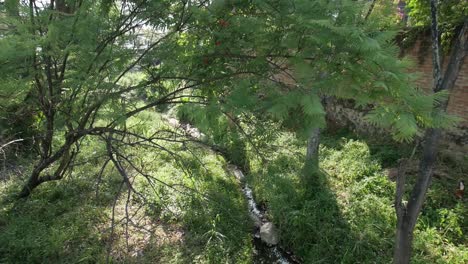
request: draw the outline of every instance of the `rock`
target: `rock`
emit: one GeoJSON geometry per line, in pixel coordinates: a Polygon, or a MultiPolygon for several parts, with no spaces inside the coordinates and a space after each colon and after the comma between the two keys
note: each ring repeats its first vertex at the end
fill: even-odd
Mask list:
{"type": "Polygon", "coordinates": [[[279,240],[279,237],[277,231],[275,227],[272,222],[268,222],[264,224],[263,224],[260,229],[260,234],[261,240],[270,245],[274,245],[278,244],[279,240]]]}
{"type": "Polygon", "coordinates": [[[239,180],[243,180],[245,178],[244,175],[241,170],[240,170],[236,167],[235,166],[231,166],[230,170],[233,172],[235,177],[239,180]]]}
{"type": "Polygon", "coordinates": [[[170,125],[174,127],[178,127],[180,124],[178,120],[174,118],[168,118],[167,120],[170,125]]]}
{"type": "Polygon", "coordinates": [[[253,222],[255,227],[258,228],[260,228],[262,225],[261,219],[255,214],[251,212],[249,214],[251,219],[252,219],[253,222]]]}

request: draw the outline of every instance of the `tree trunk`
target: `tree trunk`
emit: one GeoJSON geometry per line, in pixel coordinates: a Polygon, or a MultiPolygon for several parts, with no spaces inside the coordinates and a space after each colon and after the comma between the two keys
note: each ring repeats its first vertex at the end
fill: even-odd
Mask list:
{"type": "Polygon", "coordinates": [[[71,160],[75,157],[74,152],[71,153],[71,146],[79,137],[69,136],[64,145],[57,151],[51,156],[47,158],[41,158],[38,164],[34,168],[28,180],[24,185],[22,189],[18,195],[18,198],[25,198],[29,196],[33,190],[41,184],[45,182],[58,180],[62,179],[63,175],[67,170],[70,164],[71,160]],[[53,174],[48,174],[41,176],[41,173],[48,167],[54,163],[60,160],[60,163],[56,169],[53,174]]]}
{"type": "Polygon", "coordinates": [[[308,163],[318,168],[319,143],[320,145],[320,128],[314,128],[311,132],[308,140],[306,156],[306,163],[308,163]]]}
{"type": "Polygon", "coordinates": [[[365,17],[364,20],[367,20],[368,18],[371,14],[373,10],[377,0],[373,0],[368,10],[368,12],[367,12],[365,17]]]}
{"type": "MultiPolygon", "coordinates": [[[[413,231],[430,185],[434,165],[436,161],[438,144],[441,133],[440,129],[430,129],[426,132],[423,153],[420,163],[417,181],[411,192],[410,198],[406,207],[401,204],[401,199],[403,194],[404,182],[404,175],[397,177],[397,197],[395,203],[395,207],[397,214],[397,228],[394,255],[394,264],[408,264],[410,261],[412,246],[413,231]]],[[[401,170],[405,168],[400,168],[401,170]]]]}
{"type": "Polygon", "coordinates": [[[412,243],[413,238],[412,231],[409,227],[407,221],[400,219],[397,224],[396,243],[396,247],[394,253],[394,264],[404,264],[409,263],[411,255],[412,243]]]}
{"type": "MultiPolygon", "coordinates": [[[[317,127],[312,129],[309,135],[306,152],[306,159],[304,163],[304,171],[303,176],[307,182],[308,176],[314,175],[317,170],[318,170],[319,166],[319,156],[320,134],[320,129],[321,128],[317,127]]],[[[324,96],[321,96],[321,103],[324,109],[327,103],[328,98],[324,96]]]]}
{"type": "Polygon", "coordinates": [[[314,186],[316,182],[317,178],[317,174],[319,167],[319,154],[320,132],[320,128],[314,128],[310,133],[307,144],[306,157],[302,173],[302,177],[301,181],[306,188],[314,186]]]}
{"type": "Polygon", "coordinates": [[[24,198],[28,197],[35,188],[40,185],[39,176],[40,175],[35,169],[24,186],[23,187],[21,191],[18,195],[19,198],[24,198]]]}
{"type": "MultiPolygon", "coordinates": [[[[438,128],[426,130],[423,154],[419,166],[419,172],[417,181],[413,187],[407,206],[403,206],[401,201],[404,190],[404,172],[397,179],[397,189],[395,201],[395,207],[397,215],[397,227],[394,256],[394,264],[408,264],[410,261],[412,245],[412,239],[414,228],[416,224],[418,216],[421,211],[427,192],[429,188],[437,155],[439,141],[442,131],[438,128]]],[[[450,91],[453,87],[468,49],[467,35],[468,27],[468,19],[464,20],[464,24],[455,40],[450,57],[448,66],[444,74],[442,74],[440,55],[440,34],[438,29],[437,14],[437,0],[431,0],[431,27],[433,62],[433,91],[438,92],[444,90],[450,91]]],[[[446,111],[448,100],[434,106],[434,113],[446,111]]]]}

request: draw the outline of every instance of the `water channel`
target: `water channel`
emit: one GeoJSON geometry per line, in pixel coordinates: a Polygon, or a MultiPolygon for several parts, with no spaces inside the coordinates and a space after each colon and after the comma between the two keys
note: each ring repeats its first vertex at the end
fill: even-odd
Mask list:
{"type": "MultiPolygon", "coordinates": [[[[254,263],[259,264],[288,264],[299,263],[293,254],[284,250],[277,245],[271,245],[267,243],[261,238],[260,232],[261,226],[270,223],[265,216],[265,212],[259,209],[258,205],[254,198],[252,190],[247,183],[243,172],[236,166],[232,164],[229,164],[228,169],[238,180],[241,186],[242,192],[247,201],[249,214],[254,224],[255,228],[252,232],[255,256],[254,257],[254,263]]],[[[206,137],[197,129],[189,124],[183,124],[177,119],[167,115],[163,115],[163,117],[169,124],[175,128],[182,129],[188,136],[197,140],[202,140],[206,137]]],[[[216,152],[215,150],[211,149],[209,150],[216,152]]]]}

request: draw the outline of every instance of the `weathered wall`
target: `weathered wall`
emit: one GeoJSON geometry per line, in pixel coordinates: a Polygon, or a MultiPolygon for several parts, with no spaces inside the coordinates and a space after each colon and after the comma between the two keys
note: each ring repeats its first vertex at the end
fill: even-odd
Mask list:
{"type": "MultiPolygon", "coordinates": [[[[326,106],[328,123],[328,127],[332,129],[335,127],[345,127],[352,130],[356,133],[361,134],[377,136],[383,139],[390,139],[391,137],[389,131],[376,127],[365,121],[364,117],[370,108],[366,109],[361,108],[359,109],[355,108],[352,102],[334,99],[328,99],[326,106]]],[[[464,126],[460,126],[444,132],[442,145],[447,149],[453,150],[457,153],[468,153],[468,127],[464,126]]]]}
{"type": "MultiPolygon", "coordinates": [[[[465,63],[463,64],[453,89],[451,92],[449,103],[447,111],[464,119],[460,126],[468,128],[468,66],[467,59],[465,59],[465,63]]],[[[406,51],[405,55],[414,60],[416,64],[414,71],[419,73],[421,75],[417,82],[418,87],[425,91],[430,92],[432,88],[432,57],[430,43],[424,44],[421,42],[417,42],[412,49],[406,51]]],[[[444,70],[449,59],[446,57],[443,64],[444,70]]]]}
{"type": "MultiPolygon", "coordinates": [[[[454,87],[451,92],[447,111],[451,114],[456,115],[463,119],[457,127],[444,132],[443,144],[446,148],[464,153],[468,153],[468,64],[466,58],[460,71],[454,87]]],[[[374,127],[364,120],[364,116],[369,109],[356,109],[351,102],[342,100],[330,99],[327,104],[328,119],[334,126],[345,126],[359,133],[378,135],[385,137],[390,137],[389,133],[382,129],[374,127]]],[[[413,69],[414,73],[420,75],[416,83],[419,88],[429,93],[432,88],[432,57],[430,43],[426,44],[421,44],[425,42],[418,42],[410,49],[405,51],[404,55],[412,59],[416,63],[413,69]]],[[[446,57],[443,64],[444,70],[449,57],[446,57]]]]}

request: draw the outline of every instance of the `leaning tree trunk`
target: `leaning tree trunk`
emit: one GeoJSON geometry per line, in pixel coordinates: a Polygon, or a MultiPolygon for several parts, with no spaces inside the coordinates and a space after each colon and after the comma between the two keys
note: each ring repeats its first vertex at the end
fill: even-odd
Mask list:
{"type": "Polygon", "coordinates": [[[40,171],[36,166],[31,174],[28,180],[23,186],[19,194],[18,195],[19,198],[24,198],[28,197],[31,193],[33,189],[40,185],[39,177],[40,175],[40,171]]]}
{"type": "MultiPolygon", "coordinates": [[[[404,193],[405,177],[405,163],[401,164],[398,175],[395,202],[395,208],[397,216],[397,227],[394,256],[394,264],[408,264],[410,261],[412,246],[413,232],[426,195],[430,185],[434,165],[436,161],[439,141],[442,131],[438,128],[433,129],[428,129],[425,134],[423,155],[420,161],[418,178],[411,192],[409,202],[405,207],[402,202],[402,198],[404,193]]],[[[444,74],[442,75],[440,55],[440,34],[438,29],[437,16],[437,0],[431,0],[431,15],[432,21],[431,26],[433,62],[433,74],[434,82],[433,91],[438,92],[444,90],[450,91],[454,85],[468,48],[467,36],[468,28],[468,19],[465,19],[464,23],[453,45],[449,63],[444,74]]],[[[434,106],[434,113],[446,111],[448,100],[434,106]]]]}
{"type": "Polygon", "coordinates": [[[19,198],[25,198],[29,196],[33,190],[43,183],[46,182],[59,180],[63,177],[76,153],[71,150],[73,143],[80,138],[71,134],[71,136],[67,136],[67,138],[64,145],[52,155],[46,158],[41,158],[37,165],[34,168],[30,176],[27,181],[23,186],[21,190],[18,195],[19,198]],[[48,174],[42,175],[44,171],[49,167],[56,162],[60,162],[59,163],[53,174],[48,174]]]}
{"type": "Polygon", "coordinates": [[[364,20],[367,20],[371,14],[373,10],[377,0],[373,0],[368,10],[368,11],[365,16],[364,20]]]}
{"type": "Polygon", "coordinates": [[[430,129],[426,132],[423,155],[420,162],[418,178],[411,192],[407,206],[403,206],[402,199],[404,193],[405,175],[406,162],[402,162],[400,166],[397,178],[397,183],[395,203],[395,208],[397,215],[397,228],[394,255],[394,264],[409,264],[412,250],[413,232],[430,184],[434,165],[436,161],[438,144],[441,133],[440,129],[430,129]]]}

